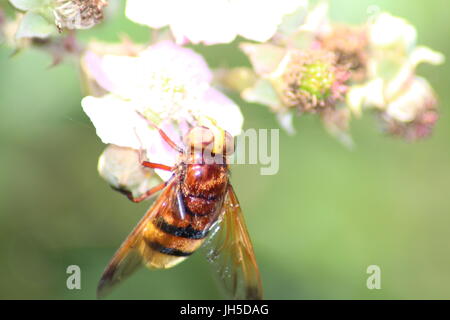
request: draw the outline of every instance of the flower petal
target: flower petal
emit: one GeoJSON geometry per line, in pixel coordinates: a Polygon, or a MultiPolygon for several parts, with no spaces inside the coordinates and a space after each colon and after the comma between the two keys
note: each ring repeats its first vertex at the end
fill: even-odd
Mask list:
{"type": "Polygon", "coordinates": [[[231,100],[226,96],[219,91],[211,87],[206,93],[204,99],[202,103],[202,107],[199,113],[203,116],[209,117],[213,119],[217,122],[218,126],[227,131],[232,135],[235,136],[239,135],[241,133],[244,119],[239,107],[231,100]]]}
{"type": "Polygon", "coordinates": [[[177,10],[178,14],[171,24],[172,31],[178,43],[182,43],[186,39],[195,44],[201,43],[208,44],[228,43],[234,40],[237,34],[234,23],[232,8],[231,7],[228,0],[218,0],[214,1],[208,0],[193,0],[187,1],[183,0],[179,1],[177,10]]]}
{"type": "Polygon", "coordinates": [[[149,133],[152,132],[145,121],[136,113],[132,103],[117,98],[111,95],[107,95],[100,98],[90,96],[86,97],[82,100],[82,105],[84,112],[88,115],[95,127],[97,134],[104,144],[113,144],[124,147],[129,147],[135,149],[141,149],[143,145],[149,145],[149,133]]]}
{"type": "Polygon", "coordinates": [[[445,62],[445,56],[441,53],[433,50],[427,47],[421,46],[419,46],[412,51],[410,56],[409,58],[411,65],[415,67],[422,63],[428,63],[434,65],[439,65],[445,62]]]}
{"type": "Polygon", "coordinates": [[[390,80],[386,87],[386,95],[388,99],[390,99],[397,96],[399,92],[403,89],[414,76],[417,66],[422,63],[429,63],[434,65],[438,65],[443,63],[445,59],[444,55],[438,52],[432,50],[426,47],[418,47],[413,50],[409,56],[407,61],[403,63],[394,78],[390,80]]]}
{"type": "Polygon", "coordinates": [[[417,32],[413,25],[406,21],[405,19],[393,16],[387,13],[381,13],[376,19],[373,24],[370,25],[370,38],[373,45],[383,47],[400,45],[403,49],[407,51],[415,45],[417,37],[417,32]]]}
{"type": "Polygon", "coordinates": [[[148,70],[154,70],[154,72],[163,72],[175,75],[179,74],[179,76],[197,83],[207,83],[211,82],[213,75],[208,66],[205,60],[202,56],[191,49],[182,47],[170,41],[161,41],[145,50],[139,55],[145,62],[145,68],[148,70]]]}
{"type": "Polygon", "coordinates": [[[299,6],[305,6],[306,0],[280,0],[276,2],[253,0],[192,0],[188,1],[182,0],[157,1],[153,0],[127,0],[126,15],[132,21],[155,28],[160,28],[169,24],[178,44],[184,44],[189,41],[195,44],[202,43],[207,44],[230,43],[239,34],[249,39],[264,42],[272,37],[281,23],[284,15],[294,12],[299,6]]]}
{"type": "Polygon", "coordinates": [[[321,1],[312,9],[311,9],[306,17],[304,24],[300,27],[300,31],[309,32],[316,34],[321,34],[330,32],[331,27],[329,19],[329,5],[327,1],[321,1]]]}
{"type": "Polygon", "coordinates": [[[173,21],[173,13],[176,8],[177,1],[167,0],[162,1],[154,0],[127,0],[125,12],[126,17],[132,21],[136,23],[146,25],[153,28],[160,28],[165,26],[169,24],[173,21]]]}
{"type": "Polygon", "coordinates": [[[107,55],[101,56],[89,51],[83,56],[83,63],[89,73],[101,87],[108,91],[119,95],[125,98],[130,98],[140,94],[145,85],[145,70],[144,70],[140,60],[136,57],[113,55],[107,55]]]}
{"type": "Polygon", "coordinates": [[[101,69],[105,77],[107,82],[101,82],[102,78],[97,78],[100,84],[105,87],[108,91],[121,95],[122,97],[129,98],[140,94],[141,90],[145,87],[145,70],[141,64],[141,61],[136,57],[105,55],[101,61],[101,69]],[[108,83],[113,87],[107,88],[108,83]]]}
{"type": "Polygon", "coordinates": [[[84,70],[89,78],[93,78],[97,84],[105,90],[110,91],[114,90],[114,85],[111,81],[107,76],[102,67],[102,61],[101,57],[88,50],[81,59],[81,64],[84,70]]]}
{"type": "Polygon", "coordinates": [[[274,35],[282,21],[283,16],[290,13],[293,13],[299,6],[304,5],[305,1],[293,0],[264,1],[258,0],[242,0],[232,2],[232,8],[236,25],[236,29],[239,35],[249,39],[261,42],[266,42],[274,35]]]}
{"type": "MultiPolygon", "coordinates": [[[[153,130],[151,134],[151,140],[149,144],[145,146],[147,153],[147,157],[149,161],[156,163],[163,164],[168,166],[172,166],[176,165],[179,155],[177,151],[175,150],[164,141],[156,130],[153,130]]],[[[159,128],[176,144],[181,147],[183,147],[183,144],[181,140],[181,136],[187,135],[187,127],[180,132],[171,121],[166,120],[160,124],[159,128]]],[[[172,173],[167,171],[157,169],[155,172],[166,182],[172,175],[172,173]]],[[[178,126],[179,129],[183,126],[178,126]]]]}
{"type": "Polygon", "coordinates": [[[388,115],[397,120],[403,122],[408,122],[413,121],[420,112],[427,104],[427,102],[435,100],[433,90],[426,79],[419,77],[415,77],[411,83],[402,93],[402,94],[389,104],[386,111],[388,115]]]}
{"type": "Polygon", "coordinates": [[[376,78],[363,85],[354,85],[348,92],[346,98],[347,103],[350,109],[356,116],[360,116],[363,106],[371,107],[384,108],[386,103],[384,93],[384,80],[380,78],[376,78]]]}

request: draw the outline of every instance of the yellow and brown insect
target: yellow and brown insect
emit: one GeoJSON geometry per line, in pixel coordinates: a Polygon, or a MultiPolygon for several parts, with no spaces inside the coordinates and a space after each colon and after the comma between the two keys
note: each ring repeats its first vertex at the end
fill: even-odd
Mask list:
{"type": "Polygon", "coordinates": [[[233,138],[225,131],[215,127],[196,126],[191,129],[185,139],[186,149],[181,148],[172,141],[162,130],[158,129],[161,137],[165,142],[179,153],[179,160],[174,167],[143,161],[142,165],[149,168],[166,170],[172,172],[171,178],[162,184],[153,188],[137,198],[127,191],[119,190],[135,202],[143,201],[159,191],[162,192],[135,228],[119,248],[104,272],[100,281],[97,292],[99,297],[105,296],[113,287],[143,264],[150,268],[171,268],[186,259],[206,242],[211,248],[207,258],[214,266],[224,287],[233,298],[242,299],[262,299],[262,289],[260,276],[253,249],[245,224],[239,203],[229,180],[229,169],[227,158],[234,150],[233,138]]]}

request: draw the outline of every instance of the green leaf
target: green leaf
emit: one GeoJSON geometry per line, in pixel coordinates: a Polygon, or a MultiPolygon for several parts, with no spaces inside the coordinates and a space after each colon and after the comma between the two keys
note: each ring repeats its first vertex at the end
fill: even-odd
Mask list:
{"type": "Polygon", "coordinates": [[[30,38],[34,37],[39,38],[46,38],[57,30],[54,24],[49,22],[42,16],[36,13],[32,12],[27,12],[22,19],[20,25],[16,34],[16,39],[25,38],[30,38]]]}
{"type": "Polygon", "coordinates": [[[12,5],[18,9],[23,11],[34,10],[39,9],[47,5],[48,1],[49,0],[9,0],[12,5]]]}

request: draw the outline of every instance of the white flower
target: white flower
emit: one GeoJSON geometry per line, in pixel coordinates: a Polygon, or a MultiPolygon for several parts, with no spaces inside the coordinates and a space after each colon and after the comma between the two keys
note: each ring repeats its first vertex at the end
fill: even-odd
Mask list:
{"type": "MultiPolygon", "coordinates": [[[[186,133],[188,125],[194,125],[203,119],[211,119],[220,127],[235,136],[241,133],[243,117],[238,106],[228,98],[210,85],[212,74],[203,58],[192,50],[180,47],[170,42],[166,41],[151,46],[134,56],[102,55],[89,51],[83,57],[82,65],[88,78],[92,78],[107,93],[99,97],[89,96],[82,99],[82,106],[96,128],[97,134],[104,143],[136,149],[146,149],[146,155],[150,161],[169,165],[175,164],[176,154],[162,140],[157,131],[152,129],[142,115],[163,128],[170,137],[181,145],[180,136],[186,133]]],[[[167,172],[158,171],[161,177],[168,178],[167,172]]]]}
{"type": "Polygon", "coordinates": [[[435,93],[426,79],[419,77],[415,77],[407,88],[403,91],[403,93],[387,105],[386,112],[389,116],[401,122],[411,122],[415,120],[419,114],[423,111],[426,106],[435,101],[435,93]]]}
{"type": "Polygon", "coordinates": [[[299,31],[307,32],[312,33],[316,35],[325,34],[330,32],[332,28],[331,23],[329,17],[329,5],[328,1],[321,1],[310,10],[305,18],[305,21],[299,29],[299,31]]]}
{"type": "Polygon", "coordinates": [[[369,32],[371,43],[377,46],[385,47],[401,45],[406,50],[414,46],[417,38],[417,32],[413,25],[406,21],[405,19],[393,16],[388,13],[381,13],[374,21],[373,23],[369,25],[369,32]]]}
{"type": "Polygon", "coordinates": [[[383,90],[384,90],[384,80],[380,78],[376,78],[362,85],[355,85],[351,86],[346,96],[346,101],[350,109],[357,116],[361,116],[363,106],[371,106],[376,107],[380,109],[384,107],[386,103],[383,90]]]}
{"type": "Polygon", "coordinates": [[[439,118],[439,112],[437,106],[437,100],[434,91],[426,80],[419,77],[414,77],[409,82],[399,95],[389,102],[385,111],[379,114],[380,123],[383,127],[384,131],[394,136],[400,137],[408,141],[417,141],[430,136],[439,118]]]}
{"type": "Polygon", "coordinates": [[[386,85],[386,95],[387,99],[391,99],[393,97],[397,95],[407,81],[413,76],[418,65],[422,63],[426,63],[434,65],[439,65],[444,63],[445,59],[444,55],[438,52],[432,50],[426,47],[421,46],[413,49],[399,69],[397,73],[386,85]]]}
{"type": "Polygon", "coordinates": [[[405,20],[383,12],[378,16],[373,24],[369,25],[370,43],[372,51],[369,74],[370,78],[366,84],[352,86],[347,95],[347,102],[352,111],[358,116],[361,112],[362,107],[374,107],[382,111],[386,111],[389,116],[398,121],[405,122],[412,121],[417,114],[417,103],[404,103],[404,99],[409,99],[413,94],[411,90],[418,90],[417,95],[423,95],[424,91],[432,90],[424,79],[416,77],[417,66],[422,63],[437,65],[442,64],[445,58],[442,54],[423,46],[416,46],[417,33],[415,28],[405,20]]]}
{"type": "Polygon", "coordinates": [[[239,35],[252,40],[264,42],[270,39],[275,33],[282,20],[283,16],[294,12],[297,8],[307,6],[307,0],[280,0],[276,1],[262,0],[169,0],[162,1],[155,0],[127,0],[126,15],[132,21],[155,28],[160,28],[169,25],[178,43],[184,43],[188,41],[195,43],[202,42],[206,44],[227,43],[232,41],[239,35]]]}

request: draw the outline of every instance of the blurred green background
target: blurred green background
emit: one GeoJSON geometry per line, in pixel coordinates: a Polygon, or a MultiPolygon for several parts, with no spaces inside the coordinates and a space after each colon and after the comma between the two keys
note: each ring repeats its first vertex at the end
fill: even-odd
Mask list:
{"type": "MultiPolygon", "coordinates": [[[[428,78],[440,96],[441,118],[431,139],[413,145],[378,133],[376,123],[369,115],[353,122],[352,132],[357,146],[353,151],[347,150],[326,134],[315,117],[304,117],[297,120],[298,135],[291,137],[281,131],[280,170],[276,176],[260,176],[258,166],[234,165],[232,180],[244,210],[262,274],[266,298],[271,299],[437,299],[450,298],[450,92],[450,63],[440,67],[420,66],[419,73],[428,78]],[[366,268],[373,264],[381,266],[381,290],[368,290],[366,268]]],[[[49,56],[37,50],[29,50],[10,59],[11,50],[1,46],[0,56],[0,299],[93,299],[101,272],[117,248],[145,211],[149,204],[134,204],[109,188],[96,173],[97,160],[104,147],[97,137],[94,128],[80,107],[81,92],[76,66],[68,63],[52,68],[49,56]],[[82,274],[81,290],[67,290],[66,285],[66,267],[73,264],[80,265],[82,274]]],[[[208,265],[200,254],[195,255],[172,270],[152,271],[143,269],[117,289],[110,297],[121,299],[218,299],[222,297],[210,275],[208,265]]],[[[432,47],[450,57],[450,3],[446,0],[413,1],[405,0],[335,0],[332,7],[332,16],[337,20],[357,23],[367,20],[367,7],[374,5],[408,19],[419,29],[419,43],[432,47]]],[[[148,38],[148,30],[125,20],[121,12],[117,17],[93,30],[82,33],[83,37],[117,41],[119,33],[127,33],[138,42],[148,38]]],[[[242,64],[247,61],[239,51],[228,46],[198,47],[212,67],[242,64]]],[[[278,128],[273,116],[263,106],[246,104],[233,95],[245,114],[245,128],[278,128]]]]}

